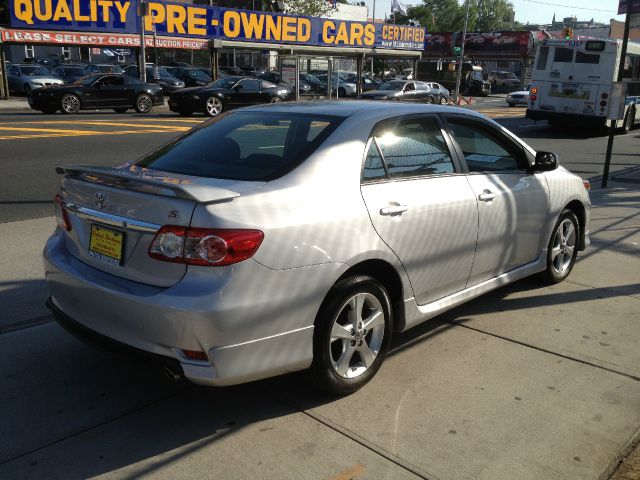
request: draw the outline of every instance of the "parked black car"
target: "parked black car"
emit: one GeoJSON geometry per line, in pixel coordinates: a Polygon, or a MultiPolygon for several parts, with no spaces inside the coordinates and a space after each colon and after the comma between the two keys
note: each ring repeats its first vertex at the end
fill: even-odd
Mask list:
{"type": "Polygon", "coordinates": [[[246,77],[229,76],[218,80],[205,87],[186,88],[172,93],[169,100],[169,107],[171,111],[186,115],[191,114],[195,111],[199,111],[208,116],[217,116],[225,110],[236,107],[262,103],[272,103],[287,100],[291,95],[291,90],[274,84],[265,80],[246,77]]]}
{"type": "MultiPolygon", "coordinates": [[[[265,80],[280,86],[287,87],[293,89],[293,85],[281,79],[281,74],[277,72],[266,72],[257,76],[257,78],[265,80]]],[[[301,95],[310,94],[312,89],[308,83],[299,80],[298,85],[299,92],[301,95]]]]}
{"type": "MultiPolygon", "coordinates": [[[[376,90],[380,87],[381,83],[379,81],[375,80],[368,76],[362,75],[362,90],[363,92],[376,90]]],[[[349,83],[357,84],[357,75],[349,75],[343,80],[349,83]]]]}
{"type": "Polygon", "coordinates": [[[119,113],[123,113],[132,108],[141,113],[149,113],[154,106],[163,104],[162,88],[156,84],[145,83],[135,78],[118,74],[94,74],[85,76],[72,84],[46,87],[33,91],[28,101],[32,109],[41,111],[48,114],[54,113],[58,110],[65,114],[75,113],[82,109],[110,108],[119,113]]]}
{"type": "Polygon", "coordinates": [[[123,69],[120,65],[112,64],[91,64],[86,67],[87,73],[107,73],[120,74],[125,73],[123,69]]]}
{"type": "Polygon", "coordinates": [[[299,76],[300,81],[309,84],[311,88],[311,93],[318,94],[327,94],[327,84],[314,75],[304,73],[300,73],[299,76]]]}
{"type": "Polygon", "coordinates": [[[245,73],[243,69],[238,67],[226,66],[222,66],[218,69],[226,74],[226,75],[231,76],[245,76],[245,73]]]}
{"type": "Polygon", "coordinates": [[[67,84],[69,83],[73,83],[82,77],[88,74],[86,70],[87,65],[83,64],[66,64],[57,67],[50,71],[52,74],[61,79],[67,84]]]}
{"type": "MultiPolygon", "coordinates": [[[[172,75],[166,70],[166,67],[160,67],[146,66],[146,79],[148,83],[156,83],[161,86],[164,94],[168,94],[178,89],[185,87],[185,83],[172,75]]],[[[137,64],[127,66],[124,70],[124,73],[130,77],[139,78],[140,75],[137,64]]]]}
{"type": "Polygon", "coordinates": [[[430,103],[436,103],[435,92],[430,89],[426,83],[418,81],[392,80],[384,83],[376,90],[363,93],[360,95],[360,99],[378,100],[385,100],[430,103]]]}
{"type": "Polygon", "coordinates": [[[177,78],[185,83],[186,87],[205,86],[212,82],[211,77],[202,70],[198,68],[192,67],[171,66],[169,67],[165,67],[169,74],[177,78]]]}

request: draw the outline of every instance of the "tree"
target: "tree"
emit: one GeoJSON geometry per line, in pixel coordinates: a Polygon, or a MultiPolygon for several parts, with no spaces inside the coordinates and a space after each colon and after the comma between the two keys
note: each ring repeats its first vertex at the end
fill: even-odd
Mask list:
{"type": "Polygon", "coordinates": [[[318,17],[326,16],[333,8],[332,4],[326,0],[285,0],[285,12],[288,13],[305,16],[318,17]]]}
{"type": "Polygon", "coordinates": [[[479,32],[488,32],[513,28],[514,24],[514,14],[513,5],[505,0],[477,0],[477,6],[475,22],[475,30],[479,32]]]}
{"type": "MultiPolygon", "coordinates": [[[[426,27],[428,32],[463,31],[465,12],[465,3],[459,4],[457,0],[422,0],[422,4],[409,7],[406,16],[396,15],[395,23],[404,24],[414,24],[426,27]]],[[[513,5],[506,0],[469,0],[471,3],[469,9],[469,16],[467,30],[483,32],[514,28],[517,24],[514,20],[513,5]]]]}

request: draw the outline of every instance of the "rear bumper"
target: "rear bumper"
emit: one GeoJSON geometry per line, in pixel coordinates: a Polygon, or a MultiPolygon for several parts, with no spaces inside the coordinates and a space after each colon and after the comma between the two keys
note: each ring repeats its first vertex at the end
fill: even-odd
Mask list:
{"type": "Polygon", "coordinates": [[[606,122],[606,118],[589,115],[576,114],[570,113],[560,113],[551,111],[526,109],[526,118],[534,120],[543,120],[552,121],[556,120],[566,122],[572,122],[595,125],[604,125],[606,122]]]}
{"type": "Polygon", "coordinates": [[[89,266],[70,255],[65,246],[63,233],[58,229],[47,243],[44,250],[45,275],[52,307],[61,324],[81,337],[99,340],[99,344],[116,345],[116,350],[132,350],[178,366],[186,378],[198,384],[211,385],[228,385],[246,382],[306,368],[310,365],[313,353],[313,322],[324,296],[332,283],[340,274],[341,265],[331,264],[279,271],[270,270],[251,259],[235,265],[225,272],[204,267],[190,269],[181,281],[169,288],[154,287],[122,279],[89,266]],[[204,351],[207,355],[208,361],[194,361],[184,355],[183,350],[204,351]],[[291,285],[305,285],[309,291],[303,302],[299,296],[291,295],[291,285]],[[317,280],[313,285],[306,285],[310,276],[317,280]]]}

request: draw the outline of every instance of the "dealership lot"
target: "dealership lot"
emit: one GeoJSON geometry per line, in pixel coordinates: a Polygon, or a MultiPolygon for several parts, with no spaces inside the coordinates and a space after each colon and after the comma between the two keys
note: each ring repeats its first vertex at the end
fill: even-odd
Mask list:
{"type": "MultiPolygon", "coordinates": [[[[183,119],[161,111],[151,116],[86,114],[69,118],[17,112],[0,116],[0,140],[4,153],[0,155],[0,235],[8,246],[0,252],[0,347],[6,360],[0,367],[1,394],[0,478],[174,477],[249,478],[427,478],[431,479],[496,478],[606,478],[626,452],[640,436],[640,363],[637,315],[640,290],[638,279],[640,175],[637,169],[640,133],[636,130],[616,141],[611,188],[592,190],[592,247],[579,255],[576,267],[567,281],[549,288],[529,279],[484,296],[397,337],[391,355],[373,382],[353,396],[335,400],[316,392],[300,373],[232,388],[212,389],[166,382],[157,370],[130,364],[89,349],[58,327],[43,306],[44,295],[40,257],[41,246],[53,227],[50,203],[58,183],[52,166],[59,163],[114,163],[134,158],[201,121],[198,117],[183,119]]],[[[559,151],[561,162],[585,177],[596,178],[601,170],[605,139],[574,131],[557,132],[521,119],[524,111],[489,102],[478,106],[538,148],[559,151]]]]}

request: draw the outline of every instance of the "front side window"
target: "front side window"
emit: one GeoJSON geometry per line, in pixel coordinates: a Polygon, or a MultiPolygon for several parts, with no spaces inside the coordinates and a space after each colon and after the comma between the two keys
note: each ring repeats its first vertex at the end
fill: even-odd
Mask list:
{"type": "Polygon", "coordinates": [[[246,90],[259,90],[260,86],[260,82],[259,80],[249,79],[245,79],[238,83],[243,86],[241,87],[246,90]]]}
{"type": "Polygon", "coordinates": [[[279,177],[307,159],[343,120],[339,117],[321,115],[272,112],[243,112],[239,111],[225,114],[194,129],[143,158],[135,164],[139,167],[195,176],[248,181],[257,180],[265,181],[279,177]]]}
{"type": "Polygon", "coordinates": [[[376,130],[374,138],[382,153],[384,163],[391,178],[397,178],[450,173],[454,172],[454,166],[445,141],[442,135],[440,128],[433,118],[419,118],[403,120],[394,124],[388,124],[376,130]]]}
{"type": "Polygon", "coordinates": [[[483,128],[474,125],[469,122],[463,121],[456,119],[447,119],[449,128],[454,138],[460,147],[464,155],[468,168],[470,172],[519,172],[525,170],[519,166],[517,155],[512,152],[513,149],[508,147],[503,142],[496,139],[483,128]]]}

